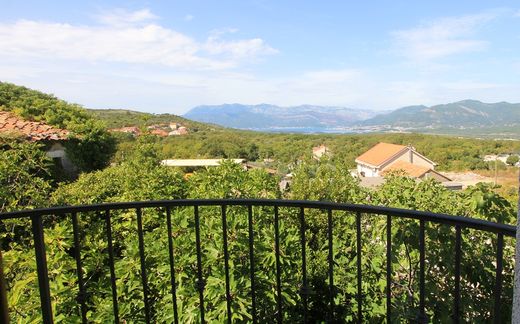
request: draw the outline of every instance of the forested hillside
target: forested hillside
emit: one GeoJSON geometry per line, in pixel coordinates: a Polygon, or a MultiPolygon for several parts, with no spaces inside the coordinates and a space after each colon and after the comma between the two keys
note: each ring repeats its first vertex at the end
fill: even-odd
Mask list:
{"type": "Polygon", "coordinates": [[[219,129],[223,128],[221,126],[198,122],[175,115],[171,114],[154,114],[121,109],[87,109],[88,113],[92,116],[105,122],[108,128],[117,128],[129,126],[145,127],[150,125],[173,122],[181,124],[193,131],[204,130],[219,129]]]}
{"type": "Polygon", "coordinates": [[[513,104],[505,102],[493,103],[484,103],[477,100],[465,100],[457,102],[435,105],[430,107],[424,106],[415,106],[400,108],[390,113],[369,119],[362,122],[365,125],[387,125],[419,128],[424,127],[436,128],[441,127],[464,127],[468,128],[480,126],[484,127],[520,125],[520,104],[513,104]]]}

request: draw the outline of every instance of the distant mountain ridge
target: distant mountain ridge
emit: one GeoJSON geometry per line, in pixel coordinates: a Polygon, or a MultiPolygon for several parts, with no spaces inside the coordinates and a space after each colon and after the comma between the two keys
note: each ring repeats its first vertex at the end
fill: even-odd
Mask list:
{"type": "Polygon", "coordinates": [[[252,105],[232,104],[224,104],[222,105],[209,105],[196,107],[187,112],[183,117],[201,122],[206,122],[213,123],[228,127],[247,129],[296,128],[300,127],[305,128],[311,127],[318,128],[326,128],[343,127],[347,125],[352,125],[363,120],[376,116],[377,112],[369,110],[360,110],[342,107],[305,105],[287,107],[283,107],[267,104],[252,105]]]}
{"type": "Polygon", "coordinates": [[[212,123],[228,127],[259,130],[274,130],[281,131],[301,128],[303,132],[324,131],[330,130],[332,132],[401,131],[479,135],[481,133],[504,135],[513,134],[516,138],[520,133],[520,103],[510,103],[506,102],[488,103],[469,99],[451,103],[431,106],[419,105],[403,107],[389,112],[380,112],[339,107],[305,105],[290,107],[282,107],[267,104],[253,105],[229,104],[209,106],[198,106],[186,113],[183,117],[202,122],[212,123]]]}
{"type": "Polygon", "coordinates": [[[477,127],[499,127],[520,125],[520,103],[514,104],[505,102],[491,103],[485,103],[475,100],[464,100],[452,103],[436,105],[428,107],[424,105],[404,107],[387,114],[379,115],[361,122],[361,125],[369,126],[382,125],[389,125],[395,127],[404,127],[415,128],[428,127],[432,128],[451,127],[464,127],[468,128],[477,127]]]}

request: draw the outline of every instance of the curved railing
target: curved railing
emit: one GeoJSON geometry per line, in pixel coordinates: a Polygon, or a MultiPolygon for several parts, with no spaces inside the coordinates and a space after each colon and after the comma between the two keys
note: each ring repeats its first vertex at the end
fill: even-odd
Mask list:
{"type": "MultiPolygon", "coordinates": [[[[176,292],[175,269],[173,246],[171,210],[180,207],[193,209],[193,225],[196,237],[197,277],[196,283],[199,294],[199,320],[205,321],[204,291],[206,280],[203,276],[200,232],[201,220],[199,209],[208,206],[220,207],[220,218],[222,226],[223,252],[225,275],[225,289],[222,293],[226,301],[227,322],[231,322],[233,293],[230,288],[228,238],[228,210],[234,206],[247,207],[248,236],[247,240],[249,260],[251,289],[250,293],[252,321],[257,323],[257,304],[255,299],[258,292],[255,283],[255,240],[261,239],[255,235],[253,228],[253,210],[256,206],[272,208],[272,220],[274,227],[274,241],[276,276],[276,321],[283,322],[282,286],[281,281],[280,227],[279,208],[295,208],[299,216],[296,222],[300,227],[301,268],[302,278],[301,287],[302,321],[307,322],[307,300],[309,292],[309,284],[307,276],[306,231],[307,225],[306,212],[311,209],[326,212],[326,231],[328,255],[328,282],[331,292],[327,309],[322,310],[329,322],[335,321],[333,293],[335,264],[333,252],[333,230],[336,217],[347,217],[343,215],[336,215],[337,211],[349,212],[355,217],[356,231],[356,278],[357,283],[355,321],[362,322],[363,318],[362,270],[361,265],[362,256],[361,241],[363,233],[360,220],[367,215],[386,216],[386,317],[389,322],[392,316],[392,219],[397,218],[419,220],[418,244],[419,254],[419,299],[417,321],[428,322],[425,309],[425,286],[426,254],[425,231],[427,224],[443,224],[455,228],[454,247],[454,277],[453,286],[445,289],[452,289],[452,320],[459,323],[462,315],[461,302],[461,257],[462,229],[471,229],[483,232],[497,240],[495,273],[493,318],[498,322],[501,311],[504,237],[516,237],[516,227],[478,219],[426,212],[385,207],[315,201],[304,201],[253,199],[201,199],[197,200],[173,200],[115,203],[60,207],[12,212],[0,214],[0,220],[30,218],[32,226],[31,231],[34,243],[42,315],[44,323],[52,323],[53,319],[44,233],[43,218],[50,216],[70,217],[72,221],[77,278],[79,292],[78,305],[83,323],[87,323],[86,287],[83,275],[80,232],[78,225],[78,215],[85,213],[95,212],[103,218],[106,233],[113,307],[114,322],[120,322],[114,263],[114,253],[112,228],[113,210],[135,210],[137,218],[137,228],[141,269],[140,273],[143,292],[144,319],[147,323],[152,321],[152,310],[149,302],[147,270],[145,264],[145,248],[143,232],[143,210],[151,208],[164,210],[168,229],[169,262],[171,274],[171,288],[174,323],[179,321],[176,292]]],[[[6,315],[8,311],[5,307],[1,311],[6,315]]]]}

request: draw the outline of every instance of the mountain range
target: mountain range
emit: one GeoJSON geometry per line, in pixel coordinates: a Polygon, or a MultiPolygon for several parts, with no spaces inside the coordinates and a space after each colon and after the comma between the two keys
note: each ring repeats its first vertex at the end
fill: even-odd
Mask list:
{"type": "Polygon", "coordinates": [[[429,127],[433,128],[440,127],[482,127],[511,126],[520,124],[520,104],[513,104],[505,102],[493,103],[485,103],[475,100],[464,100],[458,102],[446,104],[442,104],[429,107],[425,106],[414,106],[404,107],[387,114],[379,115],[363,121],[361,125],[387,125],[405,127],[429,127]]]}
{"type": "Polygon", "coordinates": [[[291,128],[324,128],[322,129],[341,127],[354,124],[361,121],[366,120],[377,115],[377,112],[369,110],[360,110],[342,107],[304,105],[288,107],[282,107],[274,105],[265,104],[253,105],[231,104],[224,104],[222,105],[215,105],[199,106],[192,109],[182,116],[186,118],[202,122],[207,122],[234,128],[263,130],[291,128]]]}
{"type": "Polygon", "coordinates": [[[196,107],[187,112],[183,117],[202,122],[207,122],[229,127],[244,129],[284,131],[321,132],[333,131],[344,132],[354,132],[370,130],[393,131],[398,130],[428,132],[464,133],[459,130],[483,132],[487,129],[489,133],[505,130],[510,133],[520,133],[520,103],[515,104],[506,102],[490,103],[484,103],[477,100],[464,100],[458,102],[428,106],[421,105],[404,107],[391,111],[384,112],[365,109],[361,110],[352,108],[306,105],[287,107],[266,104],[254,105],[228,104],[196,107]]]}

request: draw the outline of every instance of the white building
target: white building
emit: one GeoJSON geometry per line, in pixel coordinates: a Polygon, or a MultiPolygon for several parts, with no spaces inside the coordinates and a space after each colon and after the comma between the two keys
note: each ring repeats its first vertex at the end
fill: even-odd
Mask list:
{"type": "Polygon", "coordinates": [[[219,166],[223,161],[230,160],[237,164],[244,164],[246,160],[244,159],[169,159],[167,160],[162,160],[160,164],[165,166],[182,167],[204,167],[219,166]]]}
{"type": "Polygon", "coordinates": [[[357,174],[363,177],[378,177],[382,176],[382,171],[389,168],[396,163],[405,171],[409,165],[430,170],[434,170],[436,163],[435,163],[419,153],[411,146],[407,146],[385,143],[379,143],[358,157],[355,161],[357,164],[357,174]]]}

